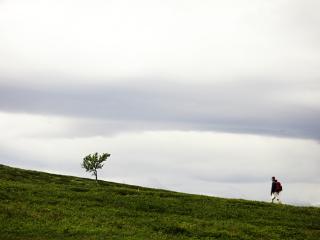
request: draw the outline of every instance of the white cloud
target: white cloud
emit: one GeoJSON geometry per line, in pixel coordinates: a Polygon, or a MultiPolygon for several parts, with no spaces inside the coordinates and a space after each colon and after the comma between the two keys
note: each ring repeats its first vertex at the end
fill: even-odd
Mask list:
{"type": "Polygon", "coordinates": [[[0,112],[0,123],[2,134],[3,139],[28,138],[33,138],[42,137],[40,138],[51,137],[64,136],[72,126],[72,120],[67,118],[50,116],[50,117],[42,115],[33,115],[25,113],[10,113],[0,112]]]}
{"type": "Polygon", "coordinates": [[[239,75],[244,77],[268,74],[277,76],[280,82],[284,77],[293,79],[311,74],[319,77],[319,46],[315,40],[320,35],[316,23],[320,21],[314,9],[318,5],[316,1],[310,1],[306,4],[296,1],[221,1],[143,1],[27,1],[6,1],[1,3],[0,14],[1,45],[0,50],[3,60],[0,64],[0,71],[9,74],[19,72],[23,75],[27,73],[55,73],[80,77],[90,77],[92,81],[117,81],[145,77],[162,77],[181,81],[212,81],[239,80],[239,75]],[[297,15],[304,19],[303,23],[295,19],[297,15]],[[306,32],[305,25],[309,27],[306,32]]]}

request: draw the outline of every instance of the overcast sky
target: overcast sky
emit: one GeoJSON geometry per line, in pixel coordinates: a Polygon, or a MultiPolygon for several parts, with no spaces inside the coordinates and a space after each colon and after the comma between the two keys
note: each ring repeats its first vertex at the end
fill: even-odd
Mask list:
{"type": "Polygon", "coordinates": [[[109,152],[111,156],[106,165],[99,173],[102,179],[185,192],[225,197],[270,201],[270,177],[275,176],[284,184],[283,201],[292,204],[320,204],[320,22],[320,2],[316,0],[226,0],[220,1],[170,0],[103,1],[71,0],[0,0],[0,163],[18,167],[86,177],[90,177],[80,166],[83,156],[95,152],[109,152]]]}

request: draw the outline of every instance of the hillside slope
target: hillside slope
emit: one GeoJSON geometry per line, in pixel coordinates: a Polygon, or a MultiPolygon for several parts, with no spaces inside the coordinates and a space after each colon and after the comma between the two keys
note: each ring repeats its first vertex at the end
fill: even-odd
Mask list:
{"type": "Polygon", "coordinates": [[[259,202],[239,200],[231,200],[159,190],[106,182],[101,182],[98,187],[93,180],[18,169],[0,165],[0,239],[128,239],[272,239],[320,239],[320,209],[316,208],[275,205],[259,202]]]}

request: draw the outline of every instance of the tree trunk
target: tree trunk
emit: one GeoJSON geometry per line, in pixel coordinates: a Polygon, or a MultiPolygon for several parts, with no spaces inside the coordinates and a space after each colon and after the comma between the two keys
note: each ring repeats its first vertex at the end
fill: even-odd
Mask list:
{"type": "Polygon", "coordinates": [[[98,185],[98,180],[97,171],[94,172],[96,182],[98,185]]]}

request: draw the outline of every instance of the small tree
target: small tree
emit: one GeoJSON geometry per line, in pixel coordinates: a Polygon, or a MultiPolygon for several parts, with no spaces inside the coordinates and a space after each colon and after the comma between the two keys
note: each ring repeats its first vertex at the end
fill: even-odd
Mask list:
{"type": "Polygon", "coordinates": [[[110,154],[106,153],[104,153],[100,155],[99,156],[97,152],[96,153],[87,155],[88,156],[84,157],[83,162],[81,166],[88,172],[92,172],[92,173],[95,177],[96,183],[98,183],[98,177],[97,170],[102,168],[103,166],[103,162],[107,160],[107,158],[111,156],[110,154]]]}

